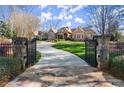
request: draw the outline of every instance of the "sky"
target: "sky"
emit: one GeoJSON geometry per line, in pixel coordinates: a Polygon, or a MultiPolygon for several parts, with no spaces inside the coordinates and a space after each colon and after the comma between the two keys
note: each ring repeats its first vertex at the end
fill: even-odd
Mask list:
{"type": "MultiPolygon", "coordinates": [[[[38,17],[41,21],[41,25],[39,29],[40,30],[45,30],[45,31],[52,27],[56,27],[56,29],[60,29],[59,28],[67,26],[71,28],[77,28],[79,26],[83,27],[87,27],[89,23],[92,20],[89,20],[88,15],[89,14],[87,10],[87,7],[90,7],[87,5],[30,5],[32,6],[28,5],[28,7],[33,7],[32,11],[30,12],[34,15],[38,17]]],[[[1,7],[2,7],[5,14],[9,13],[8,12],[6,6],[2,6],[1,4],[0,8],[1,9],[1,7]]],[[[1,13],[1,12],[0,10],[0,15],[1,13]]]]}
{"type": "Polygon", "coordinates": [[[45,29],[55,26],[58,28],[64,27],[67,26],[71,28],[75,28],[79,26],[86,26],[87,22],[86,24],[87,20],[87,12],[85,10],[87,6],[85,5],[63,5],[65,6],[57,5],[42,5],[38,6],[34,6],[34,8],[32,12],[33,12],[33,14],[39,17],[41,21],[41,23],[45,23],[41,25],[43,26],[42,27],[45,29]]]}

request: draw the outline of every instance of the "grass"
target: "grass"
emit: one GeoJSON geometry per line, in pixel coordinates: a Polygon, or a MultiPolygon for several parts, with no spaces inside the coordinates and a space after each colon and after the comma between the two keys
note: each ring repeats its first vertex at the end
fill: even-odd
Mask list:
{"type": "MultiPolygon", "coordinates": [[[[18,75],[23,72],[21,68],[21,63],[17,60],[15,59],[17,58],[9,57],[11,58],[7,57],[0,57],[0,87],[4,86],[7,82],[14,78],[18,75]]],[[[41,53],[38,51],[36,53],[36,62],[38,62],[41,57],[41,53]]]]}
{"type": "Polygon", "coordinates": [[[41,44],[42,42],[43,41],[37,40],[37,44],[41,44]]]}
{"type": "MultiPolygon", "coordinates": [[[[20,72],[21,68],[21,63],[17,60],[15,59],[17,58],[9,57],[11,58],[7,57],[0,57],[0,73],[1,75],[0,76],[3,76],[5,75],[3,74],[7,74],[11,76],[15,76],[16,73],[20,72]]],[[[1,78],[2,77],[0,77],[0,78],[1,78]]]]}
{"type": "Polygon", "coordinates": [[[113,52],[109,54],[109,62],[108,62],[104,65],[108,68],[106,69],[103,69],[103,71],[104,71],[119,79],[124,80],[124,55],[120,55],[116,52],[113,52]],[[109,66],[110,67],[108,67],[108,66],[109,66]]]}
{"type": "Polygon", "coordinates": [[[85,57],[85,42],[81,42],[71,41],[57,41],[59,42],[55,42],[57,43],[53,45],[54,48],[61,49],[65,51],[71,52],[72,53],[76,55],[82,59],[86,58],[85,57]]]}
{"type": "Polygon", "coordinates": [[[36,53],[36,64],[38,62],[41,57],[41,54],[38,50],[36,53]]]}
{"type": "Polygon", "coordinates": [[[0,86],[4,86],[7,82],[16,76],[21,73],[21,63],[17,60],[14,58],[4,57],[0,57],[0,86]]]}

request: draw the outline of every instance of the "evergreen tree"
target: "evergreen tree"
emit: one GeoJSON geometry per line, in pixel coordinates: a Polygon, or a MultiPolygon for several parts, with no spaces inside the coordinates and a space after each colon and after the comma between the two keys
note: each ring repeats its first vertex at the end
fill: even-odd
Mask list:
{"type": "Polygon", "coordinates": [[[11,26],[9,25],[10,24],[3,21],[0,21],[0,35],[8,38],[11,38],[16,36],[16,31],[15,30],[11,30],[11,26]]]}

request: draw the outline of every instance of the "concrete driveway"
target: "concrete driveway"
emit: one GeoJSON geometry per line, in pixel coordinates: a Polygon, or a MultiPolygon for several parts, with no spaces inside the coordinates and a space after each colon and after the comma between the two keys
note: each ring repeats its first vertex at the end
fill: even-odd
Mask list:
{"type": "Polygon", "coordinates": [[[100,71],[99,71],[95,68],[91,67],[83,60],[76,56],[72,54],[71,53],[56,49],[52,47],[53,43],[47,42],[42,42],[37,45],[37,50],[41,52],[42,53],[42,57],[37,64],[29,68],[23,73],[17,77],[13,80],[8,83],[5,87],[61,87],[59,86],[69,87],[73,86],[78,87],[107,87],[120,86],[124,86],[124,82],[123,82],[120,80],[118,80],[108,75],[107,76],[105,75],[100,71]]]}

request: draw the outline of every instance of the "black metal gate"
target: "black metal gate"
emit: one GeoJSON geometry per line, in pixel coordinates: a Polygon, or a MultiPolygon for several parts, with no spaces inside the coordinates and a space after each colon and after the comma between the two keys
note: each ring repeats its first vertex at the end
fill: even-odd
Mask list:
{"type": "Polygon", "coordinates": [[[96,51],[97,53],[96,48],[97,44],[95,40],[89,40],[85,42],[85,49],[86,47],[85,55],[85,59],[88,64],[94,67],[97,67],[97,63],[96,56],[97,58],[96,54],[97,55],[96,51]]]}
{"type": "Polygon", "coordinates": [[[36,60],[36,38],[33,39],[28,41],[28,54],[27,52],[28,56],[28,60],[27,63],[28,65],[32,65],[35,64],[36,60]]]}

